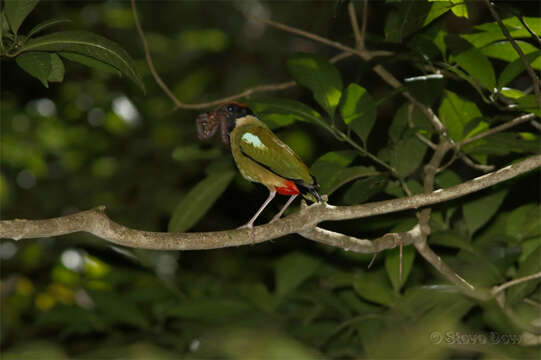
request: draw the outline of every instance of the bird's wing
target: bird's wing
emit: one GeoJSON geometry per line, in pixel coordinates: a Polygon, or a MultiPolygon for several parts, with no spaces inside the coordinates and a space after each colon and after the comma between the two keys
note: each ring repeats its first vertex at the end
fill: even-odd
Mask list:
{"type": "Polygon", "coordinates": [[[282,177],[293,180],[300,180],[309,185],[314,183],[313,179],[307,167],[293,151],[292,149],[283,142],[267,128],[260,126],[250,126],[243,130],[239,137],[239,145],[243,154],[276,174],[282,177]]]}

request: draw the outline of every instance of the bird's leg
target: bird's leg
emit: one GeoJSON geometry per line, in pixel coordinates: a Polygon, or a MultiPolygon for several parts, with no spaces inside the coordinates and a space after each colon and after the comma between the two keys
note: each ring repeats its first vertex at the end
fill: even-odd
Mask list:
{"type": "Polygon", "coordinates": [[[253,228],[253,224],[258,217],[261,213],[275,196],[276,192],[273,188],[273,190],[269,189],[269,195],[268,197],[259,209],[250,220],[248,223],[238,228],[240,229],[244,228],[248,228],[251,230],[250,235],[252,242],[255,242],[255,240],[253,228]]]}
{"type": "Polygon", "coordinates": [[[272,222],[273,222],[279,219],[284,212],[289,206],[292,202],[297,196],[297,194],[291,196],[290,197],[286,203],[282,208],[279,213],[275,215],[271,221],[272,222]]]}

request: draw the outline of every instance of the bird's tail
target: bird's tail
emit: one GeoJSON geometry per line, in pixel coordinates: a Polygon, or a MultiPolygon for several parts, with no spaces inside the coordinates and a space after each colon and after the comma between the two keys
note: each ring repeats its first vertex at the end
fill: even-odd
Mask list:
{"type": "Polygon", "coordinates": [[[319,186],[317,182],[314,177],[313,181],[315,182],[312,184],[307,184],[301,181],[297,182],[296,182],[302,195],[304,198],[313,202],[323,202],[322,198],[317,189],[319,186]]]}

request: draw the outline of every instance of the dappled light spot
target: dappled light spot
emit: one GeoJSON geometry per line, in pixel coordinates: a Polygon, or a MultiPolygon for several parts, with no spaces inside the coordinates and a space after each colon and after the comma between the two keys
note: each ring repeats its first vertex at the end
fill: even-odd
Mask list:
{"type": "Polygon", "coordinates": [[[7,241],[0,244],[0,259],[4,260],[8,259],[12,257],[16,254],[17,250],[17,246],[12,242],[7,241]]]}
{"type": "Polygon", "coordinates": [[[43,98],[35,101],[34,105],[36,110],[38,114],[45,117],[49,117],[55,115],[56,113],[56,106],[53,101],[47,98],[43,98]]]}
{"type": "Polygon", "coordinates": [[[102,123],[105,116],[105,112],[100,108],[92,108],[87,114],[87,120],[90,125],[94,127],[100,126],[102,123]]]}
{"type": "Polygon", "coordinates": [[[29,189],[36,185],[36,179],[33,173],[26,169],[21,171],[17,174],[17,175],[16,179],[17,183],[21,188],[25,189],[29,189]]]}
{"type": "Polygon", "coordinates": [[[139,122],[140,118],[139,113],[133,103],[125,96],[121,96],[114,99],[112,107],[114,113],[122,119],[128,124],[134,126],[139,122]]]}
{"type": "Polygon", "coordinates": [[[61,256],[61,261],[64,266],[69,269],[75,271],[79,271],[82,269],[83,265],[83,259],[81,255],[78,251],[71,249],[67,249],[69,250],[64,251],[61,256]]]}

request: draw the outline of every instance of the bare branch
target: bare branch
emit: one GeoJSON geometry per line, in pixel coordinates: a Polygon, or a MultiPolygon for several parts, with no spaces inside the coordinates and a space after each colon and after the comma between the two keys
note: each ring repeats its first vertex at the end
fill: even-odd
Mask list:
{"type": "Polygon", "coordinates": [[[536,118],[536,114],[525,114],[503,124],[499,125],[484,132],[463,140],[456,144],[459,148],[465,145],[480,139],[488,136],[502,131],[525,122],[532,120],[536,118]]]}
{"type": "Polygon", "coordinates": [[[481,300],[487,300],[492,297],[491,293],[486,289],[477,289],[457,274],[445,263],[442,260],[439,256],[432,251],[426,242],[420,242],[414,244],[419,253],[446,278],[460,290],[469,296],[481,300]]]}
{"type": "Polygon", "coordinates": [[[511,35],[506,27],[503,23],[498,13],[493,6],[489,0],[484,0],[486,5],[490,11],[492,15],[498,24],[502,32],[505,36],[510,42],[512,46],[518,54],[524,66],[532,81],[533,87],[538,103],[541,109],[541,93],[539,79],[536,75],[529,62],[522,50],[511,35]]]}
{"type": "MultiPolygon", "coordinates": [[[[356,44],[357,49],[362,50],[364,49],[364,36],[363,38],[364,31],[362,35],[358,22],[353,2],[349,2],[348,7],[348,11],[352,28],[355,36],[356,44]]],[[[365,30],[365,24],[367,23],[363,23],[363,30],[365,30]]],[[[366,0],[365,3],[366,5],[366,0]]]]}
{"type": "Polygon", "coordinates": [[[496,166],[492,165],[487,165],[477,164],[466,155],[463,153],[459,153],[459,155],[458,155],[463,162],[463,163],[472,168],[483,172],[489,172],[494,170],[496,166]]]}
{"type": "Polygon", "coordinates": [[[97,209],[46,220],[0,220],[0,238],[19,239],[56,236],[82,231],[91,233],[101,238],[123,246],[161,250],[195,250],[247,245],[281,237],[293,233],[304,233],[311,230],[320,222],[362,218],[424,207],[457,198],[486,188],[537,168],[541,167],[541,155],[537,155],[453,187],[438,190],[431,193],[353,206],[333,206],[326,203],[313,204],[305,209],[277,221],[254,228],[254,239],[250,238],[250,229],[242,229],[200,233],[168,233],[141,231],[125,227],[109,219],[104,213],[104,208],[97,209]]]}
{"type": "Polygon", "coordinates": [[[541,272],[539,272],[527,276],[515,279],[498,286],[493,287],[492,292],[493,295],[495,295],[509,287],[525,282],[539,278],[541,278],[541,272]]]}
{"type": "Polygon", "coordinates": [[[298,233],[302,236],[308,239],[328,245],[341,248],[347,251],[370,254],[393,248],[400,244],[407,245],[411,244],[421,239],[420,226],[416,226],[409,231],[402,233],[390,233],[373,240],[368,240],[360,239],[339,233],[316,227],[304,232],[298,233]]]}
{"type": "Polygon", "coordinates": [[[524,19],[524,18],[521,13],[520,15],[517,16],[519,20],[522,24],[536,41],[539,47],[541,48],[541,38],[532,30],[524,19]]]}
{"type": "Polygon", "coordinates": [[[531,125],[535,127],[536,129],[541,131],[541,123],[538,122],[534,120],[532,120],[531,123],[531,125]]]}

